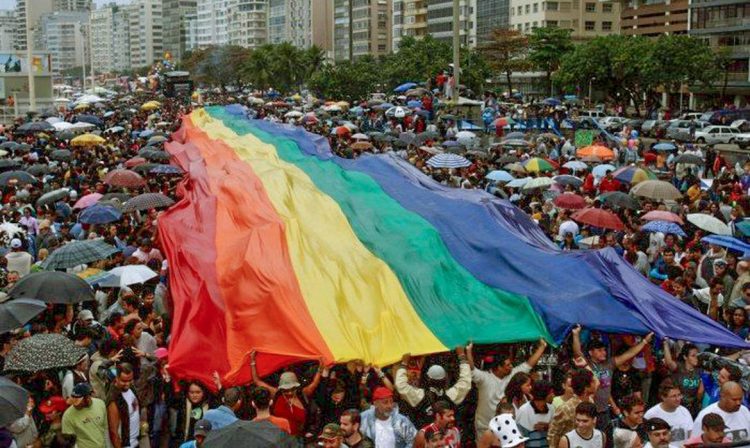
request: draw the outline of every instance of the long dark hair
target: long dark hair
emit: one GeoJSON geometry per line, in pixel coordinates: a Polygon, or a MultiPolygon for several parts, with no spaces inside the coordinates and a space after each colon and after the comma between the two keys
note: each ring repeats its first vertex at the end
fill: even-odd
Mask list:
{"type": "Polygon", "coordinates": [[[528,398],[524,394],[522,390],[522,386],[528,382],[532,378],[526,373],[522,372],[518,372],[512,376],[506,388],[505,395],[508,402],[520,401],[524,401],[528,398]]]}

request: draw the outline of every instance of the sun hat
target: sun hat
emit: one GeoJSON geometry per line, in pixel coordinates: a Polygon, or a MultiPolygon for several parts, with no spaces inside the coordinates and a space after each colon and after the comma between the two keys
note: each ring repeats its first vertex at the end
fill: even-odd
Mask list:
{"type": "Polygon", "coordinates": [[[512,448],[530,439],[527,437],[523,437],[516,423],[512,414],[501,414],[491,419],[489,425],[489,429],[499,440],[502,448],[512,448]]]}
{"type": "Polygon", "coordinates": [[[296,375],[294,372],[283,372],[280,378],[278,389],[283,390],[287,390],[296,388],[300,386],[300,384],[296,375]]]}

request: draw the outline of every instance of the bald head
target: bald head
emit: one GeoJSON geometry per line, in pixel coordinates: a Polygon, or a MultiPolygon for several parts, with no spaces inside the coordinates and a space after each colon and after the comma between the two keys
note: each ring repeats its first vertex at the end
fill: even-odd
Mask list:
{"type": "Polygon", "coordinates": [[[750,261],[741,261],[737,263],[736,270],[738,274],[746,273],[746,272],[750,271],[750,261]]]}
{"type": "Polygon", "coordinates": [[[722,385],[720,392],[720,399],[718,405],[722,410],[728,413],[737,412],[741,407],[743,395],[743,391],[740,385],[733,381],[728,381],[722,385]]]}

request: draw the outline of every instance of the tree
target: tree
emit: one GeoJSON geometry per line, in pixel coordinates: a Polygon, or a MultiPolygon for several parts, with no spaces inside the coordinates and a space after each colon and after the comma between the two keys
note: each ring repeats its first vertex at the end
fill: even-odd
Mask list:
{"type": "Polygon", "coordinates": [[[715,80],[720,79],[721,81],[720,96],[722,103],[724,100],[728,84],[729,74],[732,62],[731,56],[732,52],[729,47],[722,46],[722,47],[717,48],[714,54],[715,80]]]}
{"type": "Polygon", "coordinates": [[[266,90],[275,84],[274,81],[273,53],[272,46],[264,45],[254,50],[241,68],[245,76],[256,89],[266,90]]]}
{"type": "Polygon", "coordinates": [[[564,56],[574,49],[571,37],[571,30],[554,27],[543,27],[541,28],[535,28],[529,38],[529,53],[528,57],[531,62],[538,69],[545,72],[548,91],[552,94],[552,74],[559,69],[561,63],[564,56]]]}
{"type": "Polygon", "coordinates": [[[184,64],[187,69],[197,81],[218,86],[225,90],[229,86],[234,86],[240,89],[246,84],[247,79],[242,68],[250,56],[251,51],[241,46],[231,45],[224,46],[214,46],[194,51],[188,55],[184,64]]]}
{"type": "Polygon", "coordinates": [[[308,83],[308,87],[320,97],[342,100],[346,100],[351,102],[358,101],[366,97],[375,90],[380,80],[379,66],[371,56],[363,56],[353,61],[341,61],[334,64],[326,64],[314,74],[308,83]]]}
{"type": "Polygon", "coordinates": [[[383,82],[391,89],[407,81],[419,82],[421,80],[426,80],[434,77],[442,71],[447,69],[452,60],[452,53],[451,46],[445,42],[438,40],[429,35],[418,40],[410,36],[403,38],[399,45],[398,51],[383,57],[381,61],[383,82]]]}
{"type": "Polygon", "coordinates": [[[499,28],[492,31],[489,41],[479,47],[479,51],[484,57],[491,69],[506,76],[508,91],[512,93],[512,82],[511,77],[514,72],[523,71],[530,68],[529,62],[526,58],[528,47],[528,39],[520,30],[499,28]]]}
{"type": "Polygon", "coordinates": [[[658,73],[659,77],[658,82],[665,87],[665,92],[675,92],[680,90],[684,84],[701,84],[708,87],[718,77],[716,57],[709,47],[700,40],[686,35],[661,35],[654,43],[654,59],[661,69],[658,73]]]}

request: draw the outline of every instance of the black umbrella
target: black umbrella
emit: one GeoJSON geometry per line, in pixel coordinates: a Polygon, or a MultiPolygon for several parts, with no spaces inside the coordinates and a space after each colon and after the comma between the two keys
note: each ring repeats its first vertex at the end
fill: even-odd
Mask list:
{"type": "Polygon", "coordinates": [[[41,175],[49,173],[50,171],[49,165],[45,164],[33,164],[35,165],[30,166],[26,171],[31,174],[37,176],[37,175],[41,175]]]}
{"type": "Polygon", "coordinates": [[[157,150],[152,150],[154,151],[150,151],[144,155],[142,156],[149,160],[156,161],[169,161],[170,157],[170,154],[165,151],[157,150]]]}
{"type": "Polygon", "coordinates": [[[19,144],[15,149],[14,152],[18,153],[19,152],[27,153],[28,152],[32,149],[32,146],[26,143],[21,143],[23,144],[19,144]]]}
{"type": "Polygon", "coordinates": [[[152,169],[157,167],[160,164],[150,163],[145,163],[136,166],[131,169],[143,175],[149,174],[152,169]]]}
{"type": "Polygon", "coordinates": [[[144,193],[133,198],[126,202],[122,210],[126,213],[138,210],[146,210],[171,206],[175,202],[170,198],[160,193],[144,193]]]}
{"type": "Polygon", "coordinates": [[[44,132],[47,131],[54,130],[54,127],[49,123],[45,121],[38,121],[36,122],[32,122],[26,123],[18,127],[17,129],[19,132],[28,133],[44,132]]]}
{"type": "Polygon", "coordinates": [[[20,145],[16,142],[14,141],[6,141],[8,142],[3,142],[0,146],[1,149],[10,150],[16,150],[14,149],[20,145]]]}
{"type": "Polygon", "coordinates": [[[35,372],[50,369],[70,367],[78,363],[87,352],[86,348],[77,346],[72,340],[60,334],[48,333],[39,333],[22,340],[12,348],[6,357],[6,362],[4,367],[6,372],[35,372]]]}
{"type": "Polygon", "coordinates": [[[49,270],[70,268],[81,265],[108,258],[112,255],[120,251],[116,248],[106,243],[104,240],[99,239],[97,240],[73,241],[66,244],[57,249],[41,263],[42,268],[49,270]]]}
{"type": "Polygon", "coordinates": [[[51,152],[50,157],[54,160],[63,161],[67,161],[71,160],[72,156],[72,154],[70,150],[60,149],[59,150],[55,150],[51,152]]]}
{"type": "Polygon", "coordinates": [[[107,201],[113,199],[118,199],[121,203],[125,203],[126,202],[132,198],[132,196],[126,193],[114,192],[112,193],[108,193],[102,196],[102,197],[99,202],[103,201],[107,201]]]}
{"type": "Polygon", "coordinates": [[[67,197],[70,191],[66,188],[61,188],[46,193],[41,196],[36,202],[37,206],[48,204],[53,204],[58,201],[67,197]]]}
{"type": "Polygon", "coordinates": [[[673,159],[672,162],[675,163],[698,165],[705,163],[704,161],[700,156],[693,154],[681,154],[673,159]]]}
{"type": "Polygon", "coordinates": [[[93,115],[87,114],[80,114],[76,116],[76,121],[79,122],[83,122],[92,124],[100,127],[104,124],[103,123],[101,119],[93,115]]]}
{"type": "Polygon", "coordinates": [[[61,140],[71,140],[77,136],[77,134],[69,130],[64,130],[66,131],[60,132],[57,137],[61,140]]]}
{"type": "Polygon", "coordinates": [[[621,208],[626,208],[634,210],[638,209],[639,203],[637,199],[625,193],[621,192],[608,192],[601,195],[600,196],[601,201],[614,207],[621,208]]]}
{"type": "Polygon", "coordinates": [[[259,448],[286,447],[295,447],[299,446],[299,440],[288,434],[272,423],[267,421],[260,421],[256,422],[243,420],[239,420],[223,428],[209,432],[204,444],[205,448],[224,448],[247,447],[259,448]]]}
{"type": "Polygon", "coordinates": [[[9,300],[0,304],[0,334],[20,328],[47,308],[44,302],[35,299],[21,298],[22,299],[9,300]]]}
{"type": "Polygon", "coordinates": [[[502,156],[496,160],[497,163],[503,166],[512,163],[516,163],[520,161],[521,160],[517,157],[512,155],[506,155],[502,156]]]}
{"type": "Polygon", "coordinates": [[[8,171],[0,174],[0,185],[6,186],[15,183],[20,185],[31,184],[35,183],[36,179],[29,173],[25,171],[8,171]]]}
{"type": "Polygon", "coordinates": [[[94,300],[94,292],[86,281],[76,275],[62,272],[51,271],[28,274],[19,280],[7,294],[12,298],[30,298],[40,300],[48,303],[71,304],[94,300]]]}
{"type": "Polygon", "coordinates": [[[0,170],[4,169],[17,168],[22,166],[22,163],[19,161],[11,159],[0,159],[0,170]]]}
{"type": "Polygon", "coordinates": [[[5,377],[0,377],[0,427],[4,427],[9,425],[20,418],[23,417],[27,410],[29,394],[26,390],[9,379],[5,377]]]}

